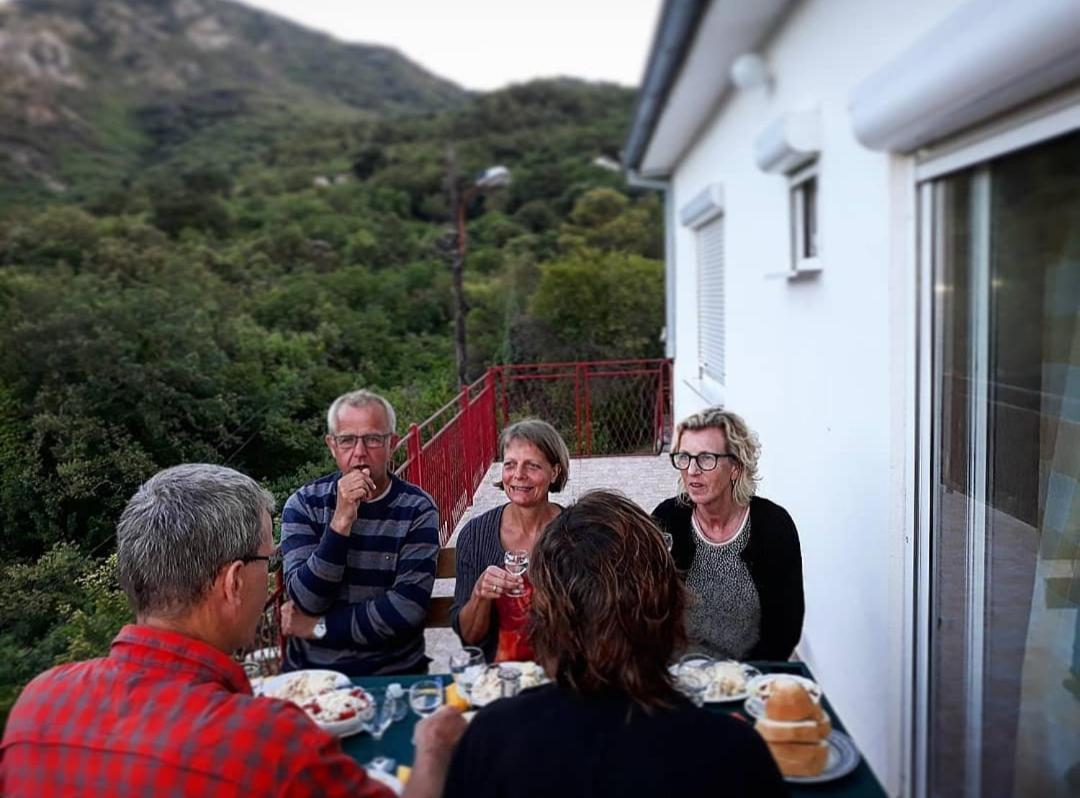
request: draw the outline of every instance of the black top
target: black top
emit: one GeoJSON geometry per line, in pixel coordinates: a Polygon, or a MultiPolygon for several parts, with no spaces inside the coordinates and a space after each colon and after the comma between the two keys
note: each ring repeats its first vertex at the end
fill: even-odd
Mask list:
{"type": "MultiPolygon", "coordinates": [[[[804,612],[804,601],[800,546],[796,528],[789,514],[780,506],[764,498],[752,497],[750,505],[750,540],[740,555],[751,573],[761,604],[761,633],[757,644],[745,657],[750,660],[785,660],[790,657],[801,635],[804,612]]],[[[691,522],[693,505],[671,498],[658,505],[652,514],[659,526],[673,536],[672,555],[679,570],[685,572],[691,562],[696,542],[691,522]]]]}
{"type": "Polygon", "coordinates": [[[525,691],[515,698],[498,700],[477,714],[457,747],[449,771],[443,798],[623,798],[627,796],[676,796],[680,798],[768,798],[788,795],[787,788],[764,742],[748,723],[723,714],[696,708],[680,698],[677,707],[648,715],[622,695],[586,696],[552,684],[525,691]]]}

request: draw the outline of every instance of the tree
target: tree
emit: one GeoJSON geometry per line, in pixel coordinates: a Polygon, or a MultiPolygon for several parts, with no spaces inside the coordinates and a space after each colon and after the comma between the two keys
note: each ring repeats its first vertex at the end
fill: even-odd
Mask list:
{"type": "Polygon", "coordinates": [[[544,354],[552,360],[657,357],[663,355],[659,337],[663,317],[663,263],[628,253],[605,253],[594,250],[581,249],[565,258],[542,266],[539,284],[530,304],[530,315],[544,327],[551,341],[544,354]]]}

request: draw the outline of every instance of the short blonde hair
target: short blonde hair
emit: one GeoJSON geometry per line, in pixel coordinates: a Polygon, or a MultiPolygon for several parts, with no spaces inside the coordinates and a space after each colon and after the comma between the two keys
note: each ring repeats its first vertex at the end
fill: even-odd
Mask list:
{"type": "MultiPolygon", "coordinates": [[[[677,451],[683,432],[711,429],[719,429],[724,433],[728,453],[734,456],[741,467],[733,486],[733,498],[736,504],[746,507],[755,493],[759,480],[757,468],[761,448],[758,437],[748,426],[741,416],[720,407],[711,407],[689,416],[679,423],[676,430],[673,451],[677,451]]],[[[678,497],[682,502],[691,503],[688,496],[683,489],[678,497]]]]}
{"type": "MultiPolygon", "coordinates": [[[[567,482],[569,467],[569,451],[562,437],[552,425],[539,419],[529,418],[514,423],[504,429],[499,442],[499,460],[503,459],[506,448],[512,440],[524,440],[536,446],[553,467],[558,467],[558,472],[549,489],[552,493],[560,492],[567,482]]],[[[504,486],[501,479],[494,483],[495,487],[503,490],[504,486]]]]}

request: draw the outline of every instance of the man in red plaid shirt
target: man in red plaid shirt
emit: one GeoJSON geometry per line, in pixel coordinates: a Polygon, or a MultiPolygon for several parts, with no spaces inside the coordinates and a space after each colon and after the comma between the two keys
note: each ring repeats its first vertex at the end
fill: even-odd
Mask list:
{"type": "MultiPolygon", "coordinates": [[[[129,502],[118,525],[118,572],[138,621],[121,629],[106,658],[61,666],[38,676],[27,686],[10,714],[0,749],[0,794],[7,796],[245,796],[383,797],[393,795],[344,753],[337,739],[320,729],[295,704],[252,696],[247,676],[228,653],[251,643],[267,596],[269,569],[278,563],[271,532],[272,497],[249,478],[223,466],[185,465],[164,470],[146,482],[129,502]]],[[[445,708],[416,727],[416,762],[405,796],[435,796],[440,794],[452,750],[465,726],[459,712],[445,708]]]]}

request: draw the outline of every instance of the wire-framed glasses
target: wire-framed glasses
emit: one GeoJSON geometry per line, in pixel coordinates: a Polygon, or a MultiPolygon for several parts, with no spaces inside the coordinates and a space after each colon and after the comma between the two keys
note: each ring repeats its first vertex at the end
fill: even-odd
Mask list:
{"type": "Polygon", "coordinates": [[[331,436],[339,448],[346,450],[350,450],[356,447],[362,441],[366,449],[380,449],[384,447],[393,433],[387,433],[385,434],[367,434],[361,435],[349,434],[335,435],[331,436]]]}

